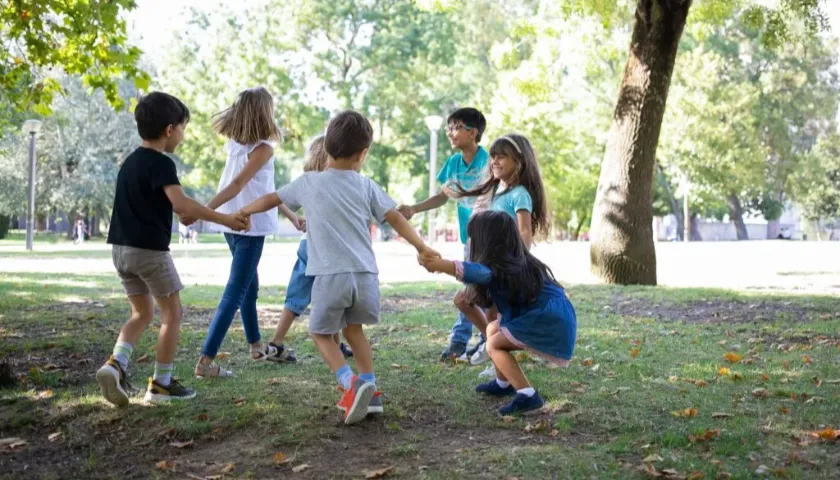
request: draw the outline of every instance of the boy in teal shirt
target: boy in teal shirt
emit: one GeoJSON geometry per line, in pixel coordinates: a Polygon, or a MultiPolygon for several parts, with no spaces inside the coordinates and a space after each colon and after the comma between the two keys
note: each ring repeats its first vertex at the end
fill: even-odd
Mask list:
{"type": "MultiPolygon", "coordinates": [[[[456,186],[469,190],[476,188],[486,179],[489,156],[486,150],[479,145],[486,126],[486,119],[480,111],[474,108],[462,108],[453,112],[447,119],[447,134],[452,148],[460,151],[449,157],[436,177],[442,187],[440,192],[424,201],[411,206],[401,205],[398,209],[409,220],[414,214],[435,209],[446,204],[456,186]]],[[[472,335],[472,324],[460,313],[451,331],[449,347],[442,352],[441,360],[454,356],[472,355],[484,339],[470,352],[466,352],[467,344],[472,335]]],[[[464,259],[468,260],[467,227],[476,198],[468,197],[457,199],[457,210],[461,243],[464,244],[464,259]]]]}

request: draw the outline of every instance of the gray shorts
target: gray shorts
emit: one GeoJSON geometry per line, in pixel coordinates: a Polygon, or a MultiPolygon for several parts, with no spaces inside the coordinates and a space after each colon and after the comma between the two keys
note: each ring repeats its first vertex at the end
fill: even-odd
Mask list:
{"type": "Polygon", "coordinates": [[[379,320],[380,299],[378,275],[373,273],[360,272],[315,276],[311,298],[311,308],[309,322],[309,329],[311,333],[322,334],[334,334],[350,325],[358,324],[367,325],[377,324],[379,320]]]}
{"type": "Polygon", "coordinates": [[[113,245],[112,252],[113,262],[120,277],[125,290],[128,296],[151,294],[156,297],[166,297],[183,289],[183,285],[175,268],[170,252],[144,249],[129,246],[113,245]]]}

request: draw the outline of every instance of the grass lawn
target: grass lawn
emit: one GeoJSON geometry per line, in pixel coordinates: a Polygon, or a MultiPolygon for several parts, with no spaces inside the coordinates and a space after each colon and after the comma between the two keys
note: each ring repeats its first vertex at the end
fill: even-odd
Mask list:
{"type": "MultiPolygon", "coordinates": [[[[36,233],[33,241],[35,246],[46,245],[73,244],[73,240],[68,238],[66,234],[46,233],[36,233]]],[[[11,230],[6,237],[0,240],[0,246],[23,246],[25,243],[25,231],[19,230],[11,230]]],[[[199,243],[218,244],[226,243],[223,233],[202,233],[199,237],[199,243]]],[[[289,237],[282,236],[266,237],[266,243],[275,243],[299,242],[300,238],[297,235],[289,237]]],[[[106,236],[93,237],[85,241],[85,243],[106,243],[106,236]]],[[[171,242],[176,245],[179,241],[179,233],[173,233],[171,242]]]]}
{"type": "MultiPolygon", "coordinates": [[[[549,403],[543,412],[520,418],[498,418],[493,414],[500,402],[473,393],[481,367],[437,362],[453,319],[452,284],[383,285],[383,322],[367,331],[374,346],[378,383],[384,394],[385,414],[346,428],[334,404],[339,397],[333,377],[317,355],[302,323],[294,326],[290,340],[300,359],[297,365],[254,364],[248,359],[242,328],[236,322],[223,346],[222,364],[236,372],[236,378],[198,382],[191,375],[220,287],[189,287],[183,294],[186,311],[175,374],[199,391],[194,402],[144,407],[139,392],[128,409],[114,409],[100,398],[93,374],[108,355],[129,307],[114,275],[0,274],[0,357],[10,362],[19,384],[0,391],[0,439],[19,438],[0,442],[0,478],[362,478],[380,469],[397,478],[750,478],[754,477],[835,478],[840,468],[840,440],[825,440],[811,433],[840,426],[840,304],[837,297],[755,296],[715,290],[581,286],[568,289],[579,318],[576,354],[568,370],[556,369],[522,355],[522,363],[531,381],[549,403]]],[[[130,369],[132,381],[142,389],[153,368],[155,332],[148,333],[136,348],[130,369]]],[[[282,296],[265,295],[260,304],[264,336],[269,336],[280,315],[282,296]]]]}

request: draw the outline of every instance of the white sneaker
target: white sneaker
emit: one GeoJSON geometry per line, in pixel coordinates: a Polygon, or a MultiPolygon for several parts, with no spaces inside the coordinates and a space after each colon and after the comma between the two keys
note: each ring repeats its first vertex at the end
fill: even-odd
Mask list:
{"type": "Polygon", "coordinates": [[[495,378],[496,376],[496,371],[495,366],[492,364],[479,374],[479,378],[490,377],[495,378]]]}
{"type": "Polygon", "coordinates": [[[470,361],[472,365],[479,365],[484,363],[489,360],[489,356],[486,350],[486,341],[479,346],[479,347],[475,353],[471,357],[470,361]]]}

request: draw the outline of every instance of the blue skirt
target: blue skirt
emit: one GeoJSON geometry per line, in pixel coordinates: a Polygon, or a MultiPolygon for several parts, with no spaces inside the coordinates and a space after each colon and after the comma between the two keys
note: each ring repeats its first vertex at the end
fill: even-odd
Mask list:
{"type": "Polygon", "coordinates": [[[566,296],[562,295],[551,298],[543,306],[526,311],[519,316],[506,321],[502,319],[500,329],[507,339],[521,348],[528,350],[552,362],[565,365],[572,356],[576,340],[576,315],[573,305],[566,296]]]}

